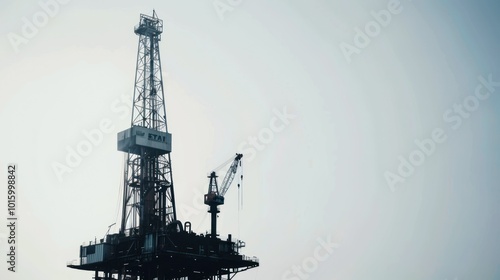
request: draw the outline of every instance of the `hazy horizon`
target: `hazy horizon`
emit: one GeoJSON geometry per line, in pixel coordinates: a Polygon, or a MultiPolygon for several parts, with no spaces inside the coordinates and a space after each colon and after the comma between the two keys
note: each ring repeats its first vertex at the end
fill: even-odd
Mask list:
{"type": "MultiPolygon", "coordinates": [[[[239,274],[234,279],[442,280],[495,279],[500,278],[500,188],[500,148],[500,59],[499,20],[500,3],[493,1],[335,1],[247,1],[225,0],[203,1],[73,1],[69,0],[9,1],[0,2],[0,60],[0,126],[2,134],[0,149],[0,205],[7,223],[7,164],[18,164],[18,272],[10,273],[4,260],[0,273],[1,279],[91,279],[92,273],[66,268],[66,262],[78,258],[80,244],[103,237],[110,225],[118,221],[124,154],[116,150],[116,133],[130,127],[130,105],[132,101],[138,38],[133,31],[141,13],[151,14],[153,8],[165,24],[160,47],[169,131],[172,135],[172,164],[178,216],[182,222],[189,220],[198,234],[210,229],[205,207],[199,203],[208,186],[207,173],[236,152],[244,152],[243,208],[238,211],[238,189],[232,186],[219,216],[219,234],[230,234],[247,242],[242,254],[259,257],[261,266],[239,274]],[[91,144],[91,150],[75,162],[67,160],[88,139],[87,134],[98,129],[103,138],[91,144]],[[102,121],[109,123],[109,129],[102,130],[102,121]]],[[[0,254],[7,256],[7,226],[0,227],[0,254]]]]}

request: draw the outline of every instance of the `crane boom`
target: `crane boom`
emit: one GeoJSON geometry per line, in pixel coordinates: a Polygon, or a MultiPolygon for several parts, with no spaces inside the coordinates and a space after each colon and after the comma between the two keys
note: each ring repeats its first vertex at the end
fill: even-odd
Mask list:
{"type": "Polygon", "coordinates": [[[239,165],[241,166],[241,158],[244,156],[241,154],[236,154],[236,156],[234,160],[224,178],[220,188],[221,189],[220,194],[220,196],[225,196],[225,195],[229,188],[232,182],[233,181],[239,165]]]}
{"type": "MultiPolygon", "coordinates": [[[[224,239],[218,238],[216,226],[218,206],[224,204],[224,197],[220,195],[217,181],[216,168],[210,175],[209,191],[205,198],[205,203],[209,204],[212,222],[212,234],[198,234],[192,231],[191,221],[183,223],[177,219],[171,160],[172,144],[172,136],[167,127],[166,109],[160,57],[160,43],[163,32],[163,23],[154,10],[152,16],[140,14],[139,24],[132,29],[139,37],[131,112],[131,127],[118,133],[117,140],[117,149],[125,154],[123,180],[121,195],[121,221],[110,225],[104,237],[79,246],[79,259],[69,262],[66,267],[92,272],[94,280],[232,280],[237,273],[259,266],[259,260],[240,254],[240,249],[244,243],[233,239],[231,233],[224,239]],[[116,233],[110,233],[111,227],[116,224],[120,226],[116,233]]],[[[233,156],[220,166],[226,169],[231,165],[229,172],[224,178],[224,195],[230,186],[238,167],[233,156]]],[[[241,159],[242,155],[236,155],[237,161],[241,159]]],[[[95,195],[104,195],[101,191],[95,195]]]]}

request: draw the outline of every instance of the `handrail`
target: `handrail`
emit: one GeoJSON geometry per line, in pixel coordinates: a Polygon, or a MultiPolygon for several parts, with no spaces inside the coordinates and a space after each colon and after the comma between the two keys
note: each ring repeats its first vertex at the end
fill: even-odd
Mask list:
{"type": "Polygon", "coordinates": [[[76,266],[80,265],[80,260],[78,259],[74,259],[66,262],[67,266],[71,266],[70,265],[76,266]]]}
{"type": "Polygon", "coordinates": [[[242,259],[246,261],[251,261],[259,263],[259,259],[258,258],[254,256],[252,257],[244,255],[242,255],[242,259]]]}

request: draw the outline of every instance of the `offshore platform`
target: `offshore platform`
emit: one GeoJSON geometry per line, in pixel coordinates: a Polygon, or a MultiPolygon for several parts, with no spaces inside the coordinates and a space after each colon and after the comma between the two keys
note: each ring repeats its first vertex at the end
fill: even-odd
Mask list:
{"type": "Polygon", "coordinates": [[[143,280],[190,279],[232,279],[237,273],[259,266],[258,258],[245,256],[239,253],[245,243],[232,238],[231,234],[224,240],[217,235],[217,220],[218,206],[224,204],[224,196],[235,176],[243,155],[236,154],[222,183],[218,185],[216,172],[210,173],[208,191],[203,200],[208,205],[211,216],[211,234],[197,234],[192,231],[190,222],[181,223],[177,218],[171,165],[172,137],[167,128],[166,110],[165,106],[159,48],[163,28],[163,24],[154,11],[152,16],[141,14],[139,24],[133,29],[139,37],[131,126],[128,130],[118,133],[118,150],[127,154],[124,177],[121,225],[118,233],[106,234],[104,238],[81,246],[79,259],[66,265],[71,268],[95,272],[94,279],[98,280],[125,279],[143,280]]]}

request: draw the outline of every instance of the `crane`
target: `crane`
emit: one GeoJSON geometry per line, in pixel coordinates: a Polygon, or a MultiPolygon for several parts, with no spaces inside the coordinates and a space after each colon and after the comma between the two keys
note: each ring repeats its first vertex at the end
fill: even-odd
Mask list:
{"type": "Polygon", "coordinates": [[[211,215],[211,237],[216,239],[217,225],[216,223],[217,215],[220,212],[218,206],[224,204],[224,196],[228,190],[237,172],[239,166],[241,166],[241,159],[243,155],[237,153],[224,178],[220,187],[220,192],[217,182],[217,176],[215,171],[212,171],[208,177],[210,180],[207,194],[204,197],[204,203],[210,207],[208,211],[211,215]]]}
{"type": "MultiPolygon", "coordinates": [[[[212,280],[233,279],[237,273],[259,266],[259,261],[256,257],[250,258],[239,253],[243,243],[238,240],[233,240],[230,233],[225,241],[216,237],[215,221],[217,206],[224,203],[224,196],[234,178],[242,155],[237,155],[219,190],[217,186],[215,171],[211,179],[214,188],[209,191],[206,201],[214,213],[213,220],[213,237],[207,234],[197,234],[191,230],[191,224],[188,220],[183,224],[177,219],[171,158],[172,144],[172,136],[167,127],[166,108],[163,84],[159,45],[163,31],[163,23],[154,10],[152,15],[140,14],[139,24],[132,29],[139,37],[133,102],[130,127],[118,133],[117,142],[117,149],[126,154],[122,189],[122,199],[121,224],[118,232],[110,233],[112,224],[102,239],[93,241],[79,247],[79,259],[68,263],[69,268],[94,272],[94,280],[177,280],[181,279],[212,280]]],[[[230,158],[224,166],[230,163],[230,158]]]]}

